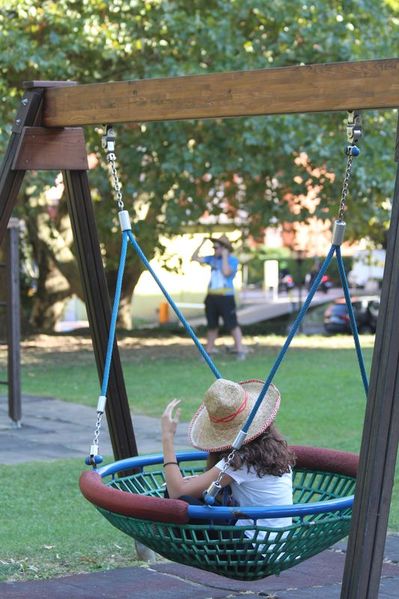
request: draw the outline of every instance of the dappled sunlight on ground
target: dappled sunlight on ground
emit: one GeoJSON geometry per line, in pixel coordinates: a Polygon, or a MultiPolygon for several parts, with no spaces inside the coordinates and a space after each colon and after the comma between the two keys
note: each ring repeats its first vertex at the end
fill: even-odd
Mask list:
{"type": "MultiPolygon", "coordinates": [[[[122,353],[129,351],[129,356],[138,359],[166,357],[193,358],[199,354],[191,338],[174,334],[167,335],[164,331],[157,335],[136,335],[127,336],[126,332],[117,342],[122,353]]],[[[21,348],[22,362],[31,364],[42,360],[48,354],[58,354],[62,360],[62,354],[78,352],[81,358],[86,355],[91,359],[93,353],[92,342],[90,336],[68,335],[53,335],[39,334],[22,341],[21,348]]],[[[305,335],[297,334],[291,344],[291,348],[304,349],[353,349],[355,344],[351,335],[305,335]]],[[[244,337],[244,343],[249,352],[248,357],[250,359],[251,354],[262,353],[262,350],[271,348],[280,349],[287,338],[279,335],[253,335],[244,337]]],[[[232,339],[228,336],[222,336],[218,338],[216,347],[222,355],[232,349],[232,339]]],[[[361,335],[360,340],[362,348],[374,348],[375,335],[361,335]]],[[[3,343],[0,347],[0,363],[5,363],[8,348],[3,343]]],[[[200,338],[201,343],[205,343],[205,338],[200,338]]]]}

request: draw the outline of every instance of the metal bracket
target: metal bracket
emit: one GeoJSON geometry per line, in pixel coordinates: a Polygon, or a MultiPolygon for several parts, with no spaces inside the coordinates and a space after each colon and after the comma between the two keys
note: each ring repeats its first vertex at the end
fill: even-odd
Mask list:
{"type": "Polygon", "coordinates": [[[107,125],[105,134],[102,137],[102,144],[103,150],[104,148],[108,154],[109,152],[114,153],[115,151],[116,132],[115,131],[110,125],[107,125]]]}
{"type": "Polygon", "coordinates": [[[361,112],[357,110],[348,111],[347,132],[347,139],[350,144],[356,144],[362,135],[361,116],[361,112]]]}
{"type": "Polygon", "coordinates": [[[13,133],[21,133],[23,128],[25,124],[26,118],[29,108],[32,96],[31,92],[27,92],[22,99],[20,104],[12,130],[13,133]]]}

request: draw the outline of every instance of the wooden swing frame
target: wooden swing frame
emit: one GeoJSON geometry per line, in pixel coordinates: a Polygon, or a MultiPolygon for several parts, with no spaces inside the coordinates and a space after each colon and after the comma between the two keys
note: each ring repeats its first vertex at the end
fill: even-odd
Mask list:
{"type": "MultiPolygon", "coordinates": [[[[26,170],[62,170],[67,199],[98,370],[101,379],[106,352],[110,315],[110,305],[101,258],[87,174],[87,159],[82,125],[232,117],[277,114],[399,108],[399,59],[378,60],[289,67],[251,71],[85,85],[54,81],[34,81],[24,84],[25,89],[0,171],[0,242],[4,237],[26,170]]],[[[397,169],[380,309],[360,455],[357,489],[342,588],[341,599],[373,599],[378,595],[399,437],[399,173],[397,169]]],[[[115,459],[138,455],[117,346],[113,355],[108,396],[107,415],[115,459]]],[[[395,162],[399,162],[399,128],[396,138],[395,162]]]]}

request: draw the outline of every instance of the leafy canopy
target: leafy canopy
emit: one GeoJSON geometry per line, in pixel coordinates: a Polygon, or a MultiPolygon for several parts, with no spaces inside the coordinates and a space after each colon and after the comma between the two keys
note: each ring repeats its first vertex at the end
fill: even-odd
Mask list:
{"type": "MultiPolygon", "coordinates": [[[[14,116],[21,81],[34,79],[75,80],[81,83],[159,77],[315,63],[391,57],[395,55],[399,21],[397,0],[376,3],[372,0],[344,0],[301,2],[250,0],[74,0],[8,0],[1,3],[0,26],[1,79],[0,84],[0,142],[4,148],[14,116]]],[[[335,214],[344,169],[345,115],[339,113],[160,123],[119,127],[119,158],[128,206],[138,223],[141,239],[154,247],[160,234],[178,230],[182,223],[196,223],[205,210],[218,215],[222,210],[235,217],[246,213],[248,230],[257,233],[262,227],[284,220],[306,218],[309,211],[304,207],[293,217],[283,199],[288,191],[296,197],[307,193],[310,182],[320,182],[311,169],[295,164],[294,157],[304,151],[312,166],[324,166],[327,172],[336,173],[335,183],[322,177],[321,202],[316,212],[324,218],[335,214]]],[[[361,143],[362,153],[356,164],[353,187],[355,197],[350,203],[350,233],[355,236],[369,235],[380,241],[386,226],[392,191],[392,158],[394,146],[394,112],[370,111],[364,115],[365,136],[361,143]]],[[[105,243],[110,234],[109,217],[111,201],[104,173],[92,173],[99,222],[105,243]]],[[[100,153],[98,133],[88,128],[87,139],[90,150],[100,153]]],[[[38,194],[39,182],[29,189],[38,194]]]]}

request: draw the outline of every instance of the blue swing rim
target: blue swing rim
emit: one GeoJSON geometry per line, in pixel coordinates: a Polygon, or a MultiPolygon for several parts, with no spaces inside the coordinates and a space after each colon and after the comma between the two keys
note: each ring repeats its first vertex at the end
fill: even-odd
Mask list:
{"type": "MultiPolygon", "coordinates": [[[[239,506],[239,518],[256,520],[266,518],[302,517],[330,512],[341,512],[352,508],[354,500],[354,495],[318,502],[304,503],[299,503],[291,505],[256,507],[239,506]]],[[[96,473],[103,479],[111,476],[113,480],[116,474],[130,470],[141,470],[145,467],[159,464],[163,464],[163,453],[151,454],[153,455],[138,456],[119,460],[95,469],[96,473]]],[[[215,506],[205,506],[187,505],[187,514],[189,518],[218,521],[228,519],[237,518],[237,507],[215,506]]],[[[177,463],[184,462],[206,460],[209,454],[204,451],[180,451],[176,453],[177,463]]]]}

